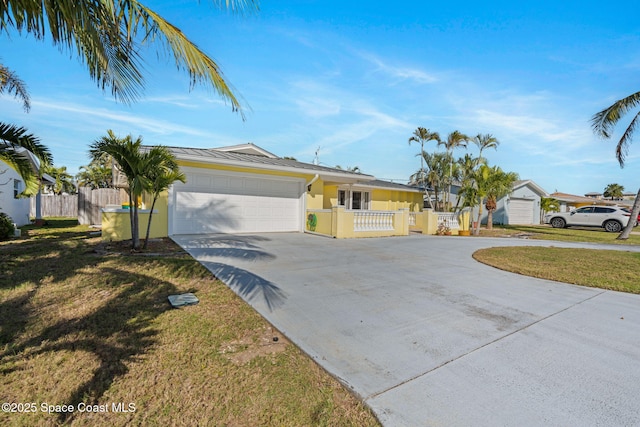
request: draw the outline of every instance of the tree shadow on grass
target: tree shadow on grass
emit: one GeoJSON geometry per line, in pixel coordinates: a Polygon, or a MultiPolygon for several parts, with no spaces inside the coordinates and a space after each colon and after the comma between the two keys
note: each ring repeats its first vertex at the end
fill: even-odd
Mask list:
{"type": "Polygon", "coordinates": [[[30,239],[24,240],[20,243],[12,242],[4,242],[0,247],[0,293],[5,292],[10,293],[16,288],[19,295],[9,298],[5,301],[0,300],[0,345],[9,344],[22,332],[31,314],[30,301],[38,292],[44,281],[57,282],[63,282],[77,274],[79,270],[97,265],[101,260],[91,252],[87,233],[61,233],[49,236],[46,241],[30,239]],[[70,243],[69,237],[76,239],[70,243]],[[24,291],[18,290],[24,286],[24,291]]]}
{"type": "MultiPolygon", "coordinates": [[[[140,274],[109,268],[105,268],[101,273],[124,278],[129,285],[119,285],[120,291],[99,308],[86,316],[71,320],[61,320],[45,329],[39,334],[17,347],[12,348],[12,354],[22,357],[61,351],[84,351],[92,354],[99,360],[99,366],[93,371],[93,375],[76,388],[65,401],[77,408],[78,403],[96,404],[115,380],[128,372],[127,363],[141,356],[156,344],[159,331],[152,327],[153,320],[165,312],[172,309],[167,300],[167,296],[179,292],[173,284],[140,274]]],[[[76,415],[73,413],[60,413],[58,422],[67,423],[76,415]]],[[[139,261],[141,270],[145,261],[139,261]]]]}

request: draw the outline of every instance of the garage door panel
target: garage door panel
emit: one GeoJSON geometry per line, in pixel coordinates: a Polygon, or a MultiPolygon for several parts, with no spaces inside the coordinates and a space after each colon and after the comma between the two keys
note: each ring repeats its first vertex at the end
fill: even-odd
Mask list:
{"type": "Polygon", "coordinates": [[[509,224],[518,225],[529,225],[533,224],[534,215],[533,211],[534,207],[534,203],[533,200],[529,200],[511,199],[509,207],[509,224]]]}
{"type": "Polygon", "coordinates": [[[266,177],[253,177],[199,173],[187,174],[187,184],[178,184],[174,185],[175,203],[173,210],[173,234],[268,232],[301,231],[302,184],[298,181],[277,180],[266,177]]]}

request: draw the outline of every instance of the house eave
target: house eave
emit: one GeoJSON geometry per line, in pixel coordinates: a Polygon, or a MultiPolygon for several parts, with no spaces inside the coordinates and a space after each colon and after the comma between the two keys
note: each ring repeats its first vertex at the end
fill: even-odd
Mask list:
{"type": "Polygon", "coordinates": [[[305,169],[293,166],[288,166],[265,164],[229,159],[219,159],[221,158],[209,159],[204,158],[201,156],[184,154],[177,157],[178,162],[191,162],[212,165],[218,165],[270,171],[294,173],[312,176],[317,174],[325,181],[334,181],[338,183],[355,183],[365,181],[370,181],[376,178],[372,176],[363,174],[343,173],[336,171],[313,169],[305,169]]]}

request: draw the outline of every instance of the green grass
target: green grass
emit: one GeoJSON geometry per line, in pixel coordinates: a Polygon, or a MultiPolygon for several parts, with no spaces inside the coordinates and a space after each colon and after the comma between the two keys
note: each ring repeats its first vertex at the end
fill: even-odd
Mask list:
{"type": "MultiPolygon", "coordinates": [[[[592,287],[640,294],[640,253],[592,249],[574,249],[551,247],[532,247],[496,247],[479,250],[472,255],[476,260],[503,270],[534,277],[592,287]]],[[[633,245],[640,245],[640,236],[632,234],[628,240],[615,240],[619,233],[609,233],[596,229],[558,229],[542,226],[510,226],[497,228],[492,232],[483,232],[484,235],[503,236],[513,236],[525,234],[527,238],[573,242],[586,242],[606,244],[633,245]]]]}
{"type": "MultiPolygon", "coordinates": [[[[269,324],[250,307],[194,260],[172,248],[163,256],[136,256],[116,246],[104,247],[89,229],[71,220],[50,219],[45,227],[23,227],[23,238],[0,242],[0,398],[1,402],[36,403],[35,413],[0,412],[0,425],[32,426],[36,425],[121,426],[129,425],[340,426],[376,426],[378,421],[366,407],[269,324]],[[177,309],[169,308],[167,295],[193,291],[201,301],[198,305],[177,309]],[[75,412],[45,413],[42,405],[73,405],[75,412]],[[77,412],[80,404],[97,406],[103,413],[77,412]],[[113,412],[114,405],[133,410],[129,412],[113,412]]],[[[149,249],[167,252],[166,245],[149,249]]]]}
{"type": "Polygon", "coordinates": [[[601,243],[623,245],[640,245],[640,227],[636,227],[628,240],[617,240],[619,233],[610,233],[598,228],[568,228],[558,229],[547,226],[539,225],[541,226],[494,226],[494,230],[481,230],[481,236],[508,236],[525,235],[529,238],[543,240],[556,240],[574,242],[584,242],[601,243]]]}

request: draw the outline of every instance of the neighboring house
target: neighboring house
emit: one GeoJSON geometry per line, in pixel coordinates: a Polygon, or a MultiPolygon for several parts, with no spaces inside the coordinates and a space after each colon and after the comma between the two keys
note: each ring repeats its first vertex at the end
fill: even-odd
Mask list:
{"type": "MultiPolygon", "coordinates": [[[[548,197],[547,192],[531,180],[517,180],[513,186],[513,190],[511,194],[498,200],[496,210],[493,214],[493,223],[505,225],[536,225],[541,223],[540,201],[542,197],[548,197]]],[[[486,224],[488,215],[485,207],[483,205],[482,210],[481,222],[486,224]]],[[[472,215],[474,221],[477,217],[477,206],[472,215]]]]}
{"type": "MultiPolygon", "coordinates": [[[[253,144],[244,144],[235,146],[210,149],[169,147],[187,178],[186,183],[176,182],[157,204],[153,215],[152,236],[211,233],[293,232],[313,231],[338,237],[362,237],[367,236],[408,234],[409,212],[422,211],[422,194],[417,188],[376,180],[374,176],[281,158],[253,144]]],[[[117,230],[127,221],[103,218],[103,238],[116,240],[131,237],[117,230]]],[[[146,230],[146,224],[141,220],[141,228],[146,230]]],[[[119,209],[114,209],[114,214],[123,213],[119,209]]],[[[145,199],[144,208],[151,204],[145,199]]]]}
{"type": "Polygon", "coordinates": [[[594,197],[594,193],[588,193],[585,197],[561,192],[555,192],[549,196],[559,201],[559,206],[560,212],[568,212],[579,207],[584,206],[597,204],[600,205],[616,205],[621,204],[621,201],[613,201],[594,197]]]}
{"type": "Polygon", "coordinates": [[[17,226],[27,225],[30,221],[29,215],[30,209],[30,202],[28,198],[21,198],[17,196],[25,189],[25,184],[22,178],[14,169],[4,162],[0,160],[0,211],[8,215],[17,226]]]}
{"type": "MultiPolygon", "coordinates": [[[[623,193],[621,198],[615,200],[626,202],[626,203],[623,204],[628,204],[630,205],[635,200],[636,194],[637,193],[629,192],[625,192],[627,193],[623,193]],[[631,203],[627,203],[630,201],[631,201],[631,203]]],[[[603,194],[604,193],[596,192],[589,192],[591,193],[587,193],[584,195],[587,199],[588,198],[599,200],[607,200],[611,201],[611,199],[609,198],[605,198],[603,194]]]]}

